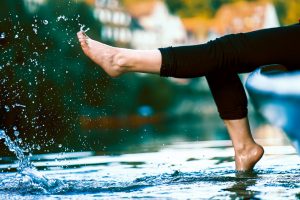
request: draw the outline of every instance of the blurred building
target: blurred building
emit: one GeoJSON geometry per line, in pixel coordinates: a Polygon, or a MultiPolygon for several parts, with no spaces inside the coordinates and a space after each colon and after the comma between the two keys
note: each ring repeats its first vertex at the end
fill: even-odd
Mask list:
{"type": "Polygon", "coordinates": [[[95,0],[93,1],[89,0],[90,4],[92,1],[95,7],[94,12],[94,17],[100,21],[102,25],[101,37],[103,41],[113,41],[118,44],[121,45],[127,45],[130,43],[132,36],[131,29],[130,31],[131,18],[130,14],[121,6],[118,0],[95,0]]]}
{"type": "Polygon", "coordinates": [[[265,28],[277,27],[280,25],[279,21],[274,5],[270,3],[262,2],[237,2],[239,3],[230,4],[222,6],[220,10],[217,12],[212,24],[210,31],[209,39],[213,39],[214,37],[234,33],[247,32],[265,28]]]}
{"type": "Polygon", "coordinates": [[[132,4],[127,8],[129,12],[133,17],[132,30],[132,35],[131,44],[133,48],[140,49],[151,49],[165,46],[174,45],[184,44],[187,40],[187,36],[186,31],[182,23],[181,19],[177,16],[170,14],[166,5],[163,1],[155,0],[150,1],[142,1],[138,3],[132,4]]]}
{"type": "Polygon", "coordinates": [[[47,0],[24,0],[25,7],[27,8],[30,13],[32,13],[36,12],[39,7],[44,4],[47,0]]]}
{"type": "Polygon", "coordinates": [[[237,1],[239,2],[229,4],[225,4],[220,8],[212,19],[208,19],[201,17],[184,18],[183,21],[185,27],[188,32],[193,34],[197,36],[198,42],[202,43],[216,38],[224,35],[234,33],[247,32],[256,30],[266,28],[276,27],[280,25],[277,13],[275,9],[274,5],[269,2],[259,2],[255,1],[251,2],[241,1],[237,1]]]}

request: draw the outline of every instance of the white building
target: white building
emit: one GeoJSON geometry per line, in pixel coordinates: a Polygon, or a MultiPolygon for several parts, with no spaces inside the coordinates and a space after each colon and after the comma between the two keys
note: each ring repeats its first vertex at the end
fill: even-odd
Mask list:
{"type": "Polygon", "coordinates": [[[265,8],[265,14],[264,19],[263,28],[268,28],[279,27],[280,25],[277,13],[274,5],[269,3],[268,3],[265,8]]]}
{"type": "Polygon", "coordinates": [[[46,0],[24,0],[25,7],[27,8],[29,12],[34,13],[38,10],[38,8],[46,2],[46,0]]]}
{"type": "MultiPolygon", "coordinates": [[[[170,14],[167,7],[164,2],[160,1],[156,1],[154,6],[150,8],[152,10],[145,15],[135,16],[141,28],[136,28],[132,30],[131,46],[136,49],[151,49],[166,46],[173,46],[185,43],[187,39],[187,35],[184,27],[179,17],[170,14]]],[[[132,13],[134,17],[136,13],[132,13]]]]}
{"type": "Polygon", "coordinates": [[[118,43],[129,44],[132,36],[130,31],[131,17],[120,4],[118,0],[96,0],[95,2],[94,17],[99,20],[102,24],[101,38],[105,41],[113,41],[118,43]]]}

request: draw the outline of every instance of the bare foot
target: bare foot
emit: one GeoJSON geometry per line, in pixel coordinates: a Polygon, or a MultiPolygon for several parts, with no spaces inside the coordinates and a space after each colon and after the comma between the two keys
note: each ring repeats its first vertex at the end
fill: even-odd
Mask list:
{"type": "Polygon", "coordinates": [[[116,58],[118,57],[118,53],[121,49],[104,44],[94,40],[90,39],[84,32],[81,31],[77,33],[77,36],[81,45],[83,52],[93,61],[104,69],[104,71],[112,77],[116,77],[120,75],[125,72],[123,68],[121,67],[123,63],[120,63],[120,59],[116,58]]]}
{"type": "Polygon", "coordinates": [[[264,153],[264,151],[263,147],[255,143],[252,145],[250,145],[246,147],[247,148],[241,151],[236,151],[235,154],[235,158],[236,170],[239,171],[245,171],[252,170],[257,162],[261,159],[264,153]]]}

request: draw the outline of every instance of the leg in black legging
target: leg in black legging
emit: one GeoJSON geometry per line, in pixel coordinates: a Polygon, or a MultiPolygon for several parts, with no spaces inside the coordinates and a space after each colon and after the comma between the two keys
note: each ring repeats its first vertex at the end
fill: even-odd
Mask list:
{"type": "Polygon", "coordinates": [[[253,32],[228,35],[207,43],[206,44],[187,46],[160,48],[162,59],[161,76],[169,76],[181,78],[190,78],[204,76],[217,71],[229,71],[237,73],[251,72],[258,67],[263,65],[274,64],[281,64],[287,66],[300,65],[300,56],[300,24],[289,26],[269,29],[265,29],[253,32]]]}
{"type": "Polygon", "coordinates": [[[188,78],[202,76],[206,76],[208,82],[219,112],[222,119],[240,119],[247,116],[247,99],[244,90],[237,73],[249,72],[260,66],[268,64],[283,64],[289,68],[297,67],[300,63],[299,54],[300,56],[300,25],[295,25],[278,28],[268,29],[242,34],[229,35],[215,40],[202,45],[175,47],[160,49],[162,56],[162,61],[161,76],[170,76],[184,78],[188,78]]]}
{"type": "Polygon", "coordinates": [[[212,73],[206,76],[207,81],[219,112],[221,118],[230,120],[231,119],[241,119],[247,117],[247,98],[242,84],[239,77],[236,73],[226,72],[215,72],[217,73],[212,73]],[[229,95],[232,98],[228,98],[229,95]]]}
{"type": "Polygon", "coordinates": [[[300,60],[298,56],[300,55],[300,25],[295,25],[279,28],[268,29],[242,34],[228,35],[202,45],[186,46],[172,48],[172,47],[160,49],[162,56],[161,76],[170,76],[182,78],[189,78],[202,76],[206,76],[209,85],[221,117],[223,119],[232,140],[235,153],[235,159],[236,169],[241,170],[247,170],[252,169],[262,156],[264,152],[263,148],[254,141],[250,131],[249,122],[247,118],[247,101],[245,92],[237,74],[252,71],[262,65],[275,64],[281,64],[286,66],[291,69],[296,66],[300,66],[300,60]]]}

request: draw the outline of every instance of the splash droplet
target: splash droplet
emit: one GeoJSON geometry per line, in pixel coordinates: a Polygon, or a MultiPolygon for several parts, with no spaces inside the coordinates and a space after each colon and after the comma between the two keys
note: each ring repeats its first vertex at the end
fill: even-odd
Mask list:
{"type": "Polygon", "coordinates": [[[46,25],[48,24],[48,21],[47,20],[43,20],[43,24],[46,25]]]}
{"type": "Polygon", "coordinates": [[[15,132],[14,130],[14,134],[17,138],[18,137],[20,133],[18,133],[20,132],[16,130],[15,132]]]}
{"type": "Polygon", "coordinates": [[[69,19],[63,15],[59,16],[58,15],[56,22],[57,20],[57,22],[61,20],[66,21],[69,19]]]}
{"type": "Polygon", "coordinates": [[[5,105],[5,108],[6,112],[9,112],[10,110],[9,106],[5,105]]]}
{"type": "Polygon", "coordinates": [[[5,33],[3,31],[0,35],[0,39],[4,39],[5,37],[5,33]]]}
{"type": "Polygon", "coordinates": [[[2,130],[0,130],[0,139],[6,138],[5,137],[5,132],[2,130]]]}
{"type": "Polygon", "coordinates": [[[84,30],[85,26],[86,25],[81,25],[80,30],[80,31],[85,32],[89,31],[91,29],[87,28],[84,30]]]}

